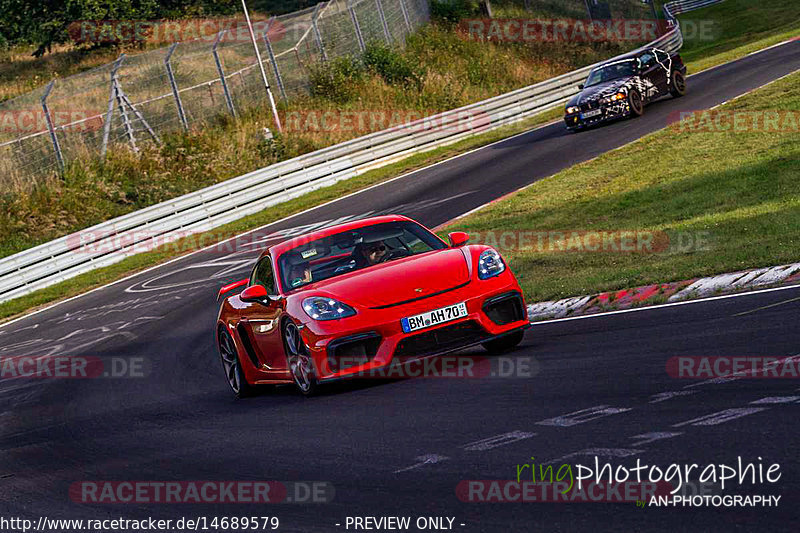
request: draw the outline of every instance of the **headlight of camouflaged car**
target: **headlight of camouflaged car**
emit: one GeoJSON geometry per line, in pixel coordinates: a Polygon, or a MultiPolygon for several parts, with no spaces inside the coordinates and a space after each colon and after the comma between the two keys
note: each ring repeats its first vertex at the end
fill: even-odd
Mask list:
{"type": "Polygon", "coordinates": [[[505,270],[505,265],[499,253],[492,249],[488,249],[480,254],[478,268],[478,274],[480,279],[487,279],[500,274],[505,270]]]}
{"type": "Polygon", "coordinates": [[[578,113],[579,111],[579,107],[576,106],[566,107],[566,112],[567,114],[571,114],[578,113]]]}
{"type": "Polygon", "coordinates": [[[602,104],[606,104],[613,103],[618,101],[623,100],[627,97],[625,93],[620,92],[612,96],[606,97],[600,100],[601,105],[602,104]]]}
{"type": "Polygon", "coordinates": [[[353,308],[334,299],[325,297],[310,297],[303,300],[303,309],[310,318],[321,321],[338,319],[351,316],[357,314],[353,308]]]}

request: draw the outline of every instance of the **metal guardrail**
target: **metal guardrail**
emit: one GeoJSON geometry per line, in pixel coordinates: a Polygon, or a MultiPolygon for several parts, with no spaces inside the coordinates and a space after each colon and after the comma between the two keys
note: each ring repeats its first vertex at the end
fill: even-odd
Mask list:
{"type": "MultiPolygon", "coordinates": [[[[578,92],[577,84],[584,80],[592,68],[606,60],[551,79],[492,98],[386,130],[364,136],[255,171],[174,199],[134,212],[35,247],[0,260],[0,302],[12,299],[92,270],[115,263],[160,239],[166,240],[178,232],[182,235],[206,231],[317,189],[414,154],[450,144],[470,136],[516,122],[564,102],[578,92]]],[[[642,48],[657,47],[669,52],[678,50],[684,44],[680,28],[676,22],[665,35],[642,48]]],[[[664,5],[668,20],[675,22],[674,15],[720,2],[723,0],[682,0],[664,5]]]]}

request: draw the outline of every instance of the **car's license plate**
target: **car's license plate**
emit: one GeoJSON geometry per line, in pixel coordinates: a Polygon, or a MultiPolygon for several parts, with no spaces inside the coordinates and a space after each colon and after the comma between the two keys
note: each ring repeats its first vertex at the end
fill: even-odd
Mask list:
{"type": "Polygon", "coordinates": [[[591,110],[581,114],[581,118],[590,118],[601,114],[602,110],[601,109],[597,109],[595,110],[591,110]]]}
{"type": "Polygon", "coordinates": [[[467,316],[468,312],[465,302],[459,303],[437,309],[409,317],[403,318],[401,321],[403,331],[407,333],[426,328],[467,316]]]}

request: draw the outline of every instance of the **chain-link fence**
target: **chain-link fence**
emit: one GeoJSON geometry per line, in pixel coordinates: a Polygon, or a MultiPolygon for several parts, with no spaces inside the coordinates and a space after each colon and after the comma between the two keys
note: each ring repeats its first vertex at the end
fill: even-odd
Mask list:
{"type": "MultiPolygon", "coordinates": [[[[235,115],[255,106],[264,106],[269,100],[247,26],[239,25],[202,38],[174,43],[170,46],[131,56],[122,55],[113,63],[65,78],[58,78],[42,88],[0,104],[0,191],[30,186],[43,178],[58,172],[73,161],[105,157],[107,149],[124,144],[137,152],[145,142],[160,142],[164,133],[184,129],[220,116],[235,115]]],[[[344,55],[358,54],[371,40],[402,46],[406,35],[429,20],[428,0],[333,0],[311,8],[273,18],[256,25],[256,40],[270,88],[275,98],[287,100],[310,91],[309,71],[316,63],[344,55]]]]}

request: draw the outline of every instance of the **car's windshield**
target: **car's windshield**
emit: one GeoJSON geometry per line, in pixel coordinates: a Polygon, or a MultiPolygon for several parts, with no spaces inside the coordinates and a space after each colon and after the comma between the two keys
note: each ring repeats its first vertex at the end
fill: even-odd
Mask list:
{"type": "Polygon", "coordinates": [[[633,57],[632,59],[624,60],[595,68],[590,74],[585,84],[586,87],[599,84],[607,81],[624,77],[632,76],[636,74],[637,60],[633,57]]]}
{"type": "Polygon", "coordinates": [[[401,258],[447,247],[441,240],[417,224],[406,221],[382,223],[346,231],[300,245],[284,253],[279,257],[278,264],[283,287],[288,291],[319,281],[357,270],[401,258]]]}

